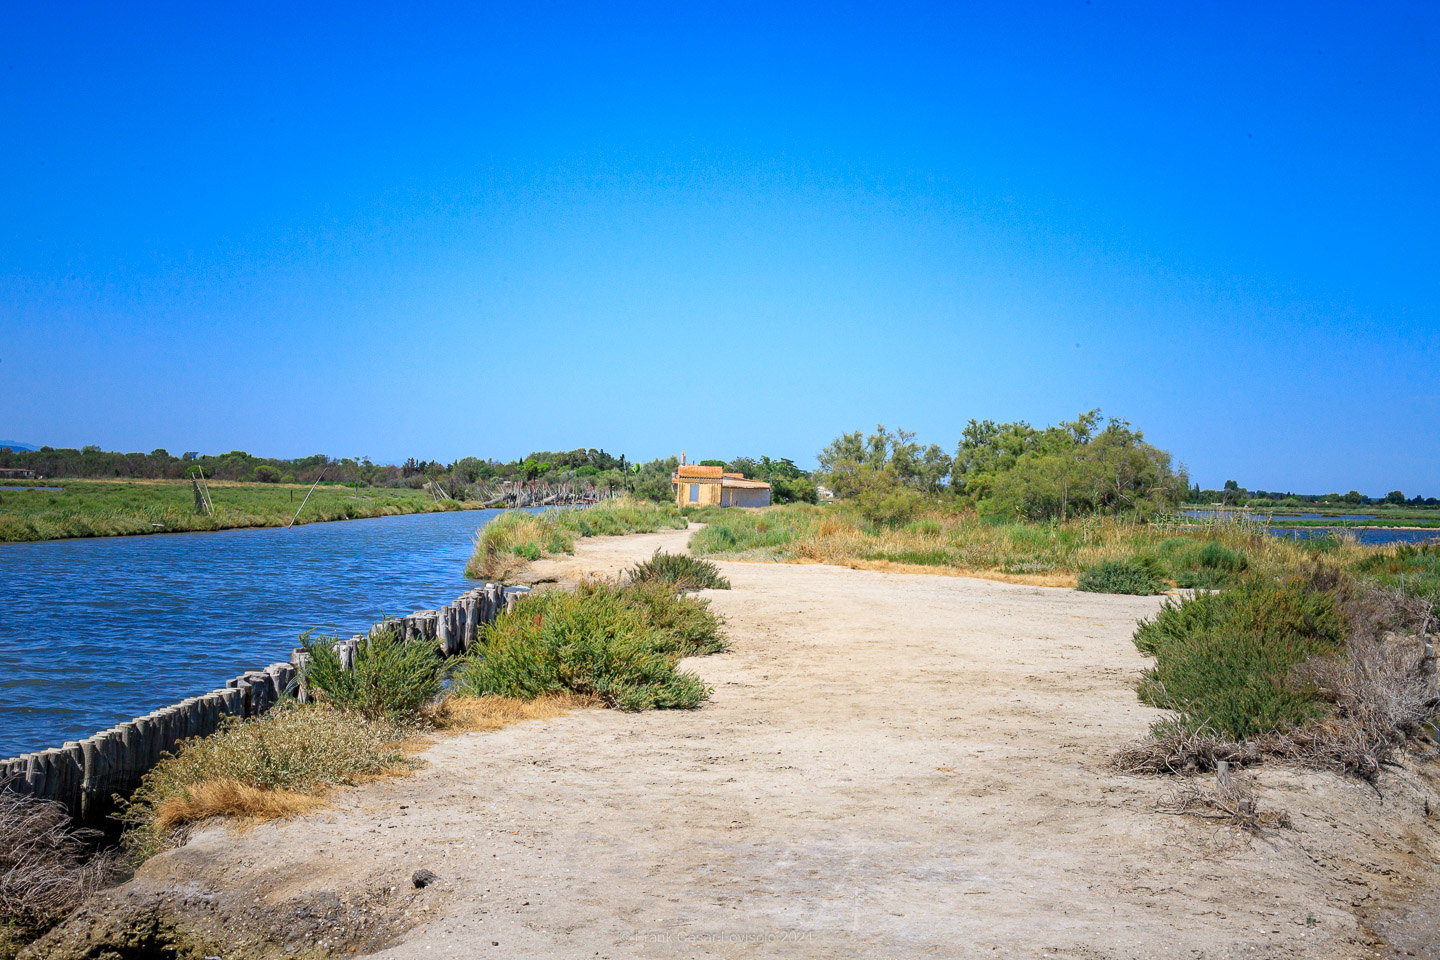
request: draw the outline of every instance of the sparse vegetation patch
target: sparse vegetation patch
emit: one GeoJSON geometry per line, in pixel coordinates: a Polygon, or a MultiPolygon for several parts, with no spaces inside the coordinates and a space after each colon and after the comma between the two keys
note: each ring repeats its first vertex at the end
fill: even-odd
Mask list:
{"type": "Polygon", "coordinates": [[[590,582],[572,592],[553,590],[530,595],[517,603],[511,614],[484,626],[476,650],[455,673],[456,692],[469,697],[501,696],[525,699],[566,694],[594,697],[608,706],[626,710],[697,707],[711,691],[695,674],[676,668],[681,657],[723,650],[720,622],[702,599],[677,594],[665,584],[622,586],[590,582]]]}

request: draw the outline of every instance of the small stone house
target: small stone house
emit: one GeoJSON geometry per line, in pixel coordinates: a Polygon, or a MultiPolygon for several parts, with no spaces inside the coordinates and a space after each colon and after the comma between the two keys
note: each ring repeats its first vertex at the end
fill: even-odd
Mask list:
{"type": "Polygon", "coordinates": [[[672,485],[678,506],[761,507],[771,505],[771,488],[768,482],[746,479],[741,473],[727,473],[719,466],[686,465],[682,463],[672,477],[672,485]]]}

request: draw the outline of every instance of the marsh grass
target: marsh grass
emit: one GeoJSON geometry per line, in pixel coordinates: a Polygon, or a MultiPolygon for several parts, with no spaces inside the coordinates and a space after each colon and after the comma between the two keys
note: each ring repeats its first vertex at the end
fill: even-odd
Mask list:
{"type": "Polygon", "coordinates": [[[622,498],[583,508],[558,508],[539,511],[514,510],[505,512],[482,527],[476,535],[474,550],[465,570],[467,576],[475,579],[503,581],[511,578],[529,563],[546,557],[574,553],[574,539],[593,536],[651,533],[664,529],[685,529],[688,521],[675,506],[622,498]]]}
{"type": "MultiPolygon", "coordinates": [[[[46,483],[64,488],[62,492],[7,492],[0,500],[0,542],[12,542],[242,528],[283,526],[289,523],[309,489],[306,485],[210,481],[216,511],[215,515],[196,514],[191,486],[187,481],[60,481],[46,483]]],[[[358,488],[322,485],[316,489],[298,519],[297,524],[477,508],[478,504],[444,501],[436,503],[426,491],[400,488],[358,488]]]]}
{"type": "Polygon", "coordinates": [[[400,745],[413,733],[412,728],[387,721],[377,721],[318,705],[279,706],[255,719],[228,719],[214,734],[185,741],[148,773],[124,807],[120,818],[126,826],[125,845],[141,858],[180,839],[188,825],[218,817],[257,821],[292,815],[321,803],[328,788],[413,770],[417,762],[406,757],[400,745]]]}
{"type": "Polygon", "coordinates": [[[724,648],[720,620],[702,599],[681,595],[664,584],[619,585],[596,582],[581,584],[575,591],[553,590],[532,594],[517,603],[511,613],[483,627],[475,650],[455,672],[455,691],[465,697],[495,696],[522,699],[571,695],[593,698],[607,706],[630,711],[652,709],[697,707],[711,691],[695,674],[676,668],[680,658],[718,651],[724,648]]]}
{"type": "Polygon", "coordinates": [[[1092,517],[1060,523],[997,523],[980,518],[972,511],[935,505],[903,524],[876,523],[844,505],[818,506],[795,504],[755,511],[710,509],[688,511],[688,515],[707,524],[689,540],[692,554],[744,560],[827,563],[858,568],[909,570],[981,577],[1050,586],[1076,586],[1079,573],[1106,562],[1152,557],[1166,580],[1193,587],[1220,585],[1250,568],[1294,569],[1323,549],[1339,565],[1354,563],[1377,549],[1342,540],[1323,540],[1322,546],[1221,525],[1183,530],[1111,517],[1092,517]]]}

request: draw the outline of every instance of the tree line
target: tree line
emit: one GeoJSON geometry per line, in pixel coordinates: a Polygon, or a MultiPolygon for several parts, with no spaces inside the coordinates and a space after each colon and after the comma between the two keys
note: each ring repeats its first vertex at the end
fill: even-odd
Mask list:
{"type": "MultiPolygon", "coordinates": [[[[240,450],[219,454],[183,453],[178,457],[161,448],[148,453],[120,453],[89,446],[78,449],[43,447],[31,452],[0,447],[0,468],[28,469],[45,478],[177,480],[200,474],[211,480],[269,483],[330,483],[380,487],[421,487],[433,482],[455,499],[469,499],[477,486],[494,481],[589,483],[607,492],[623,491],[661,503],[673,499],[671,478],[679,460],[673,456],[634,464],[623,455],[613,455],[600,448],[579,448],[568,451],[536,451],[511,461],[468,456],[449,463],[412,457],[398,464],[378,464],[365,457],[337,458],[321,454],[291,459],[259,457],[240,450]]],[[[788,458],[742,457],[722,463],[728,471],[771,482],[774,502],[816,501],[815,485],[806,471],[800,469],[788,458]]]]}
{"type": "Polygon", "coordinates": [[[1229,506],[1278,507],[1312,505],[1347,505],[1351,506],[1380,505],[1422,507],[1440,506],[1440,499],[1418,495],[1407,497],[1401,490],[1393,490],[1381,497],[1371,497],[1353,489],[1346,493],[1303,494],[1290,491],[1282,492],[1259,489],[1252,491],[1240,486],[1235,480],[1227,480],[1221,490],[1201,489],[1198,484],[1191,487],[1187,500],[1189,504],[1202,505],[1222,504],[1229,506]]]}

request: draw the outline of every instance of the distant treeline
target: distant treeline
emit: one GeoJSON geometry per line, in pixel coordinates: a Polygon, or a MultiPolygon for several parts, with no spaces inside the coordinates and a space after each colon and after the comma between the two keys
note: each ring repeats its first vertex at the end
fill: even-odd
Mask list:
{"type": "MultiPolygon", "coordinates": [[[[0,448],[0,468],[28,469],[44,478],[161,480],[182,479],[202,471],[207,479],[264,483],[343,483],[374,487],[419,488],[433,481],[456,499],[467,500],[477,487],[495,481],[585,482],[608,491],[622,490],[659,502],[673,498],[670,480],[679,460],[673,456],[636,464],[595,447],[563,451],[538,451],[513,461],[467,457],[449,463],[412,457],[399,464],[377,464],[366,458],[334,458],[321,454],[292,459],[266,458],[239,451],[213,455],[187,451],[178,457],[161,448],[148,453],[120,453],[89,446],[78,449],[43,447],[32,452],[0,448]]],[[[772,482],[775,502],[817,499],[813,481],[790,460],[740,457],[725,464],[729,470],[772,482]]]]}
{"type": "Polygon", "coordinates": [[[1440,499],[1415,495],[1408,497],[1400,490],[1394,490],[1381,497],[1371,497],[1352,489],[1349,493],[1301,494],[1286,492],[1259,490],[1252,491],[1242,487],[1235,480],[1227,480],[1222,490],[1202,489],[1197,485],[1191,487],[1186,501],[1192,504],[1222,504],[1236,506],[1275,507],[1310,505],[1352,506],[1373,505],[1408,506],[1440,506],[1440,499]]]}

